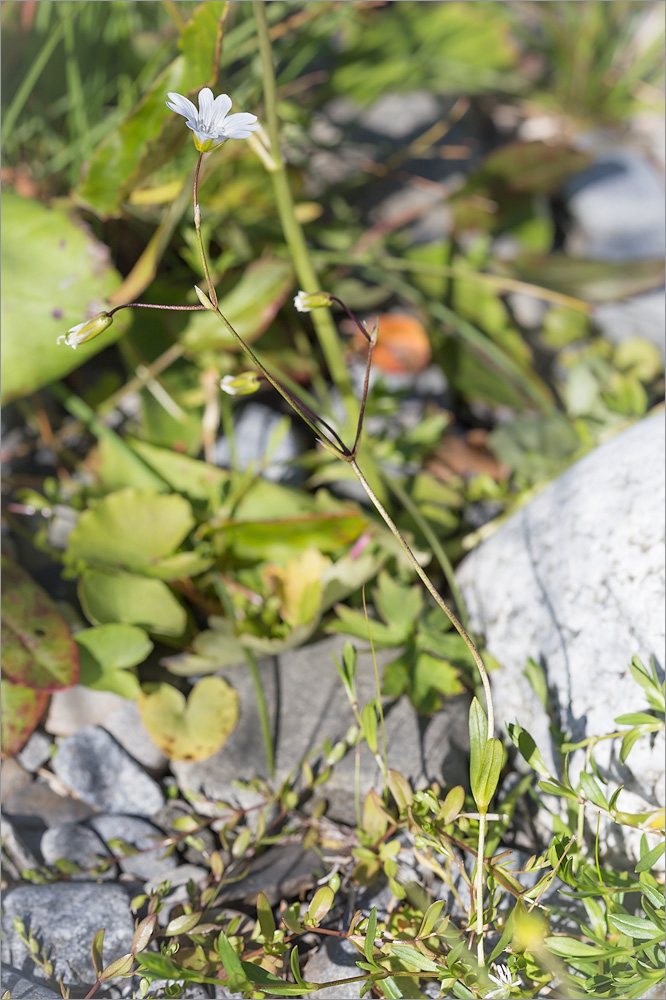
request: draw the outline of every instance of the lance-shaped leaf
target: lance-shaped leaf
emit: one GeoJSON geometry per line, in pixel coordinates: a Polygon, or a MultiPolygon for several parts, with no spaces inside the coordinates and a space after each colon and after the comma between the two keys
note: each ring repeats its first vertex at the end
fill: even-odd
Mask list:
{"type": "Polygon", "coordinates": [[[503,759],[503,748],[500,740],[494,738],[486,741],[477,778],[472,784],[472,793],[480,813],[485,813],[497,787],[503,759]]]}
{"type": "Polygon", "coordinates": [[[50,692],[76,685],[80,671],[78,649],[71,636],[69,628],[59,613],[57,607],[45,591],[20,567],[7,557],[2,556],[2,574],[3,582],[1,604],[2,630],[2,668],[5,679],[41,691],[50,692]]]}

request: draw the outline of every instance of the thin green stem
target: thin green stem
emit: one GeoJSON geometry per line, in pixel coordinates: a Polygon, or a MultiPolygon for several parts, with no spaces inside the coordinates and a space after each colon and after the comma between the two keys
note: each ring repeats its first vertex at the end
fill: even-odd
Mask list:
{"type": "Polygon", "coordinates": [[[431,527],[421,513],[418,507],[397,479],[388,474],[380,465],[379,471],[385,483],[394,494],[412,518],[426,539],[439,563],[457,607],[460,619],[465,629],[469,631],[469,620],[463,596],[457,584],[453,568],[442,545],[431,527]]]}
{"type": "Polygon", "coordinates": [[[7,142],[8,137],[21,113],[25,104],[45,67],[53,51],[63,35],[64,29],[64,24],[62,20],[49,36],[34,60],[15,95],[12,102],[3,119],[0,137],[3,144],[7,142]]]}
{"type": "Polygon", "coordinates": [[[367,611],[365,593],[365,586],[362,587],[362,599],[365,618],[371,648],[376,686],[377,698],[377,705],[380,721],[382,739],[383,765],[382,770],[386,788],[388,788],[388,773],[387,746],[384,715],[381,694],[381,687],[374,644],[367,611]]]}
{"type": "Polygon", "coordinates": [[[479,653],[473,641],[457,617],[444,601],[421,566],[405,539],[379,500],[354,459],[347,459],[350,465],[369,498],[391,531],[399,542],[417,574],[435,601],[447,616],[468,647],[473,657],[483,685],[485,697],[488,723],[488,739],[493,738],[494,728],[494,712],[491,689],[488,675],[479,653]]]}
{"type": "MultiPolygon", "coordinates": [[[[271,173],[278,210],[282,227],[294,264],[299,283],[305,291],[313,293],[320,289],[320,283],[311,261],[302,228],[295,215],[293,199],[280,146],[276,84],[268,25],[264,0],[253,0],[253,4],[262,68],[265,114],[273,164],[271,173]]],[[[348,418],[352,421],[355,411],[355,403],[351,380],[341,352],[336,329],[331,316],[326,310],[316,310],[312,317],[314,328],[327,365],[333,380],[342,395],[348,418]]],[[[330,399],[325,399],[325,403],[330,410],[330,399]]]]}
{"type": "Polygon", "coordinates": [[[247,662],[255,691],[262,735],[270,778],[274,778],[275,768],[274,749],[266,700],[260,675],[254,654],[248,649],[244,648],[245,657],[247,662]]]}
{"type": "Polygon", "coordinates": [[[200,152],[195,171],[193,185],[193,200],[194,220],[198,246],[201,259],[207,284],[209,297],[213,305],[217,308],[217,298],[210,274],[207,260],[203,245],[201,229],[201,213],[198,201],[198,183],[200,170],[204,153],[200,152]]]}
{"type": "Polygon", "coordinates": [[[478,847],[475,884],[477,947],[477,953],[478,963],[481,968],[485,967],[484,942],[483,930],[484,926],[483,901],[484,885],[484,865],[486,818],[485,814],[481,814],[479,822],[478,847]]]}

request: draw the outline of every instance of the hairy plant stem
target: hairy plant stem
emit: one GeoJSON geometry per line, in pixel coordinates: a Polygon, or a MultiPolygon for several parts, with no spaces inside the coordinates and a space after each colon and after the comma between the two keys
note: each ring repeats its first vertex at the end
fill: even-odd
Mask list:
{"type": "Polygon", "coordinates": [[[201,259],[207,284],[209,297],[214,306],[217,306],[217,298],[210,274],[207,260],[203,245],[201,229],[201,214],[198,202],[198,185],[199,175],[204,153],[200,152],[195,171],[193,185],[193,198],[194,220],[198,246],[201,259]]]}
{"type": "MultiPolygon", "coordinates": [[[[264,0],[252,0],[262,67],[265,114],[273,164],[270,171],[282,228],[292,257],[299,282],[304,291],[314,293],[321,287],[313,266],[301,226],[295,215],[294,204],[280,147],[276,86],[268,23],[264,0]]],[[[329,313],[319,310],[312,317],[317,338],[333,381],[341,393],[348,419],[352,421],[355,410],[355,403],[350,376],[340,351],[336,328],[329,313]]],[[[330,400],[323,401],[330,410],[330,400]]]]}

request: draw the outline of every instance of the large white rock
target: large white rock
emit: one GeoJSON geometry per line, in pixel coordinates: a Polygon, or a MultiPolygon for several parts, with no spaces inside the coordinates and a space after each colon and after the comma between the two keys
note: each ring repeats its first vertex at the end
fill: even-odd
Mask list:
{"type": "MultiPolygon", "coordinates": [[[[498,725],[517,720],[531,732],[550,767],[555,767],[548,717],[523,675],[528,656],[540,662],[546,671],[557,722],[573,741],[614,731],[616,716],[646,708],[645,698],[628,670],[632,656],[638,655],[647,666],[653,655],[662,669],[664,664],[664,415],[658,412],[618,435],[576,463],[510,519],[463,561],[457,573],[475,630],[486,637],[489,650],[505,668],[492,676],[498,725]]],[[[611,791],[620,782],[628,789],[620,797],[619,808],[637,812],[663,802],[664,768],[663,738],[651,747],[648,738],[640,738],[624,767],[619,764],[617,741],[598,743],[594,757],[610,780],[611,791]]],[[[614,842],[610,832],[607,848],[636,853],[637,838],[614,842]]],[[[572,775],[578,773],[583,755],[579,751],[572,762],[572,775]]]]}

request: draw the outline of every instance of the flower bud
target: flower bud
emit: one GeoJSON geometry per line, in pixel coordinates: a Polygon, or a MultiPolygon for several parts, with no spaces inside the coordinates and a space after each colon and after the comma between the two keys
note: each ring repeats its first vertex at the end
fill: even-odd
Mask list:
{"type": "Polygon", "coordinates": [[[258,374],[252,371],[246,371],[234,376],[228,374],[221,379],[220,386],[223,391],[230,395],[247,395],[255,392],[261,387],[261,380],[258,374]]]}
{"type": "Polygon", "coordinates": [[[195,285],[194,289],[201,304],[208,310],[215,311],[215,307],[208,297],[199,287],[195,285]]]}
{"type": "Polygon", "coordinates": [[[100,312],[96,316],[69,329],[68,333],[57,338],[58,345],[62,340],[68,346],[75,349],[80,345],[98,336],[102,333],[112,324],[113,320],[112,315],[105,312],[100,312]]]}
{"type": "Polygon", "coordinates": [[[298,312],[308,312],[315,308],[325,307],[331,304],[332,298],[328,292],[321,291],[310,293],[301,290],[294,298],[293,303],[298,312]]]}

